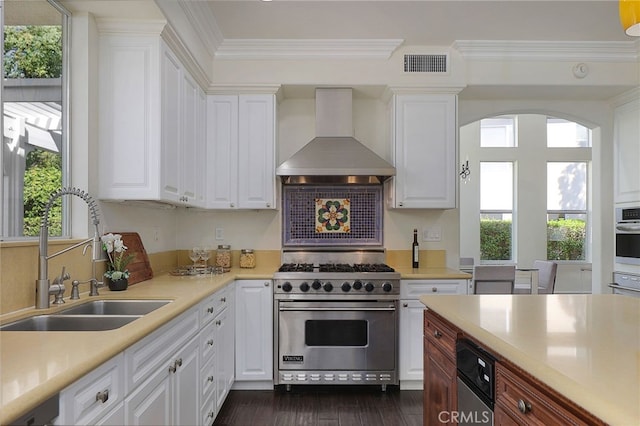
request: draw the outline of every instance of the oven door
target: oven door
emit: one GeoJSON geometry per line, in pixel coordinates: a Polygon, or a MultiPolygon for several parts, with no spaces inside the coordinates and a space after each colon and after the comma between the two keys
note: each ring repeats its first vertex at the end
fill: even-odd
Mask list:
{"type": "Polygon", "coordinates": [[[278,306],[278,370],[396,370],[397,324],[397,301],[334,301],[279,301],[278,306]]]}
{"type": "Polygon", "coordinates": [[[616,227],[616,232],[615,259],[617,263],[640,265],[640,224],[636,224],[618,223],[616,227]]]}

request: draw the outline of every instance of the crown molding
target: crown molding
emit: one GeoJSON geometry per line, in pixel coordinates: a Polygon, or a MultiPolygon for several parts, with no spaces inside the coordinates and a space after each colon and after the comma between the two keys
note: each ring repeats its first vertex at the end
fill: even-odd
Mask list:
{"type": "Polygon", "coordinates": [[[602,61],[615,62],[638,62],[640,51],[640,43],[635,41],[590,42],[552,41],[523,41],[459,40],[454,42],[452,47],[459,51],[463,58],[475,60],[527,60],[574,61],[578,60],[596,62],[602,61]]]}
{"type": "Polygon", "coordinates": [[[218,24],[216,19],[207,2],[189,1],[180,0],[178,3],[182,9],[185,15],[194,28],[194,32],[198,35],[203,44],[209,52],[215,52],[222,43],[224,38],[218,24]]]}
{"type": "Polygon", "coordinates": [[[231,60],[244,60],[267,59],[272,60],[287,59],[388,59],[391,55],[404,41],[403,39],[345,39],[341,40],[335,39],[224,39],[214,54],[216,59],[231,60]]]}
{"type": "Polygon", "coordinates": [[[179,59],[181,63],[189,72],[199,85],[202,88],[206,88],[210,82],[206,71],[193,56],[190,51],[179,36],[171,24],[167,24],[161,34],[162,38],[166,44],[176,55],[179,59]]]}
{"type": "Polygon", "coordinates": [[[208,87],[206,91],[207,95],[227,95],[250,94],[271,94],[278,95],[281,90],[282,86],[281,84],[267,84],[213,84],[208,87]]]}
{"type": "Polygon", "coordinates": [[[99,34],[122,35],[159,35],[163,30],[168,21],[164,20],[150,20],[103,18],[97,18],[96,23],[99,34]]]}

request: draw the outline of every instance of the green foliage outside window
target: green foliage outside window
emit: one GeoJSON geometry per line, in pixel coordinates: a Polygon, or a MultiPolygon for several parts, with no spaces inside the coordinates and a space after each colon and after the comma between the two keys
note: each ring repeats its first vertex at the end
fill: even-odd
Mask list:
{"type": "MultiPolygon", "coordinates": [[[[582,220],[571,219],[548,220],[547,227],[547,260],[585,260],[586,223],[582,220]]],[[[481,260],[511,260],[512,232],[512,222],[508,220],[482,219],[480,223],[480,242],[481,260]]]]}
{"type": "Polygon", "coordinates": [[[57,78],[61,76],[62,70],[62,30],[60,26],[4,26],[4,78],[57,78]]]}
{"type": "Polygon", "coordinates": [[[512,234],[512,222],[507,220],[485,219],[481,219],[480,226],[480,242],[481,260],[511,260],[512,234]]]}
{"type": "Polygon", "coordinates": [[[585,251],[584,249],[586,237],[586,225],[583,220],[573,219],[560,219],[556,220],[551,220],[547,222],[547,260],[585,260],[585,251]]]}
{"type": "MultiPolygon", "coordinates": [[[[39,236],[39,228],[44,208],[51,194],[57,191],[62,187],[61,156],[42,150],[34,150],[27,155],[27,169],[25,173],[24,188],[24,236],[39,236]]],[[[59,236],[62,232],[62,213],[61,200],[59,197],[49,211],[49,236],[59,236]]]]}

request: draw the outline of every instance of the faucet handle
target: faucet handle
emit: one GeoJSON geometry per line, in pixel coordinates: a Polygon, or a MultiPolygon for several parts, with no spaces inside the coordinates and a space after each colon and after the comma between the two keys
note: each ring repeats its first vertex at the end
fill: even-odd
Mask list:
{"type": "Polygon", "coordinates": [[[76,280],[75,280],[73,281],[72,282],[72,289],[70,297],[70,300],[75,300],[80,299],[79,292],[79,287],[80,281],[76,280]]]}

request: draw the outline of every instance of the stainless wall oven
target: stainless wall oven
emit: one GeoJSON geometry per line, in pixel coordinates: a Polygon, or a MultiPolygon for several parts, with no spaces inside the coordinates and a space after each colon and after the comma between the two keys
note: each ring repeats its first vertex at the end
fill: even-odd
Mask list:
{"type": "Polygon", "coordinates": [[[616,208],[615,254],[615,261],[618,263],[627,264],[640,265],[640,207],[635,207],[631,208],[616,208]]]}

